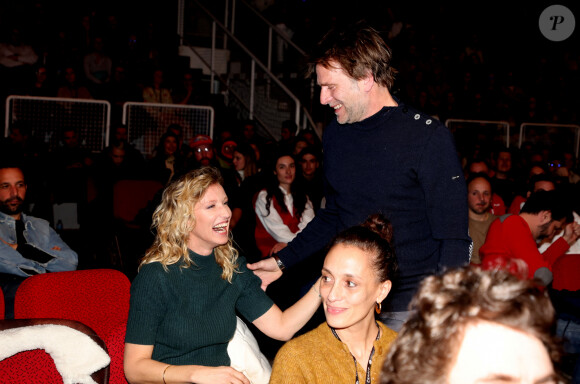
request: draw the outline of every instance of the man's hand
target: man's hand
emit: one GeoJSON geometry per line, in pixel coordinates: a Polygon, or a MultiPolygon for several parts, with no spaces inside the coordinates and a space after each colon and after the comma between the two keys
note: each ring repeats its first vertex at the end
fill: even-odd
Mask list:
{"type": "Polygon", "coordinates": [[[283,249],[287,246],[287,243],[279,242],[280,243],[276,243],[272,248],[269,253],[270,256],[277,253],[283,249]]]}
{"type": "Polygon", "coordinates": [[[261,288],[265,291],[268,285],[281,277],[282,273],[273,257],[270,257],[252,264],[247,264],[248,269],[252,270],[262,281],[261,288]]]}
{"type": "Polygon", "coordinates": [[[580,238],[580,226],[578,223],[574,222],[573,223],[567,224],[564,230],[563,238],[566,240],[569,245],[571,245],[575,243],[578,238],[580,238]]]}

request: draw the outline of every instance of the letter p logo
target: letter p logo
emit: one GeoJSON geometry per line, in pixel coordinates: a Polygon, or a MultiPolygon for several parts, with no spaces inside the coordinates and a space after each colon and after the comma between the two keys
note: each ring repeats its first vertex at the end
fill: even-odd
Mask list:
{"type": "Polygon", "coordinates": [[[565,17],[560,15],[556,15],[554,16],[550,16],[549,20],[553,21],[552,28],[552,30],[556,30],[558,25],[563,23],[565,18],[563,18],[565,17]]]}
{"type": "Polygon", "coordinates": [[[551,5],[542,12],[539,18],[539,28],[543,35],[548,39],[555,42],[564,40],[571,36],[574,31],[575,25],[575,19],[573,14],[567,7],[560,5],[551,5]]]}

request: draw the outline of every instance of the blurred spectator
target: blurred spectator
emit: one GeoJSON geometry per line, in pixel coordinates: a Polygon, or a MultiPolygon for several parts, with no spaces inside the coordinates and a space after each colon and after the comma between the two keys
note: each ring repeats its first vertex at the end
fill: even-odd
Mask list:
{"type": "Polygon", "coordinates": [[[242,122],[242,140],[247,142],[251,144],[255,144],[261,149],[264,144],[264,139],[257,133],[256,128],[256,123],[252,120],[247,120],[242,122]]]}
{"type": "Polygon", "coordinates": [[[84,75],[88,82],[91,93],[96,99],[104,99],[106,94],[106,85],[110,82],[112,73],[112,60],[105,51],[103,37],[98,36],[93,39],[92,45],[93,49],[83,57],[84,70],[84,75]]]}
{"type": "MultiPolygon", "coordinates": [[[[466,177],[467,178],[471,175],[479,173],[483,173],[489,177],[491,173],[486,161],[480,158],[474,158],[466,167],[467,170],[466,177]]],[[[491,202],[490,213],[496,216],[501,216],[505,214],[507,210],[502,198],[494,192],[492,193],[491,202]]]]}
{"type": "Polygon", "coordinates": [[[254,205],[257,218],[255,231],[256,243],[261,252],[262,257],[265,258],[278,251],[294,238],[314,217],[314,212],[312,204],[304,191],[299,189],[299,185],[295,184],[296,170],[294,157],[282,152],[277,157],[273,163],[273,176],[265,189],[261,190],[256,197],[254,205]]]}
{"type": "Polygon", "coordinates": [[[50,176],[49,180],[53,197],[55,203],[59,204],[65,202],[84,203],[86,200],[87,182],[91,167],[93,166],[93,159],[91,151],[81,145],[81,140],[76,129],[72,127],[65,127],[62,132],[62,145],[51,153],[51,157],[50,176]]]}
{"type": "Polygon", "coordinates": [[[181,81],[175,89],[173,93],[173,99],[176,104],[191,105],[204,105],[207,103],[204,99],[203,94],[201,90],[201,86],[199,76],[195,76],[193,71],[189,70],[184,73],[181,81]]]}
{"type": "Polygon", "coordinates": [[[109,13],[106,17],[106,21],[101,33],[104,43],[107,48],[108,53],[114,63],[118,63],[122,56],[126,46],[125,41],[127,33],[126,30],[125,25],[119,21],[118,17],[114,13],[109,13]]]}
{"type": "Polygon", "coordinates": [[[44,58],[45,64],[51,74],[56,77],[61,77],[67,67],[77,63],[81,60],[74,45],[74,38],[69,26],[62,24],[57,26],[53,34],[50,38],[48,42],[47,50],[44,54],[44,58]]]}
{"type": "Polygon", "coordinates": [[[148,162],[147,166],[148,170],[148,174],[151,178],[160,182],[164,185],[167,184],[175,178],[180,176],[185,169],[186,161],[180,154],[179,141],[178,136],[173,133],[168,131],[162,135],[155,150],[155,154],[148,162]]]}
{"type": "Polygon", "coordinates": [[[509,207],[517,191],[517,187],[512,170],[512,153],[506,148],[502,148],[496,153],[494,174],[491,180],[494,192],[501,197],[506,207],[509,207]]]}
{"type": "Polygon", "coordinates": [[[488,176],[484,173],[476,173],[469,176],[467,181],[469,226],[469,233],[473,242],[473,246],[471,260],[471,264],[481,264],[481,258],[479,252],[480,247],[484,244],[489,228],[493,222],[497,217],[490,212],[492,192],[491,184],[488,176]]]}
{"type": "Polygon", "coordinates": [[[31,96],[50,97],[54,97],[56,94],[56,90],[54,82],[49,76],[49,72],[46,66],[40,66],[36,68],[34,79],[32,86],[28,90],[27,94],[31,96]]]}
{"type": "Polygon", "coordinates": [[[508,212],[511,214],[519,214],[521,210],[527,199],[534,192],[541,190],[548,191],[555,190],[556,186],[551,175],[541,173],[531,177],[528,185],[525,197],[519,195],[515,197],[510,207],[508,212]]]}
{"type": "Polygon", "coordinates": [[[0,285],[3,290],[6,310],[5,318],[10,319],[14,318],[14,298],[18,287],[27,277],[48,272],[69,271],[76,269],[78,262],[78,256],[59,236],[50,226],[48,222],[42,219],[26,215],[23,211],[26,198],[27,186],[22,169],[18,165],[7,164],[0,165],[0,285]]]}
{"type": "Polygon", "coordinates": [[[294,139],[294,145],[292,150],[292,154],[296,156],[297,155],[305,148],[309,146],[310,145],[308,141],[304,138],[300,136],[299,136],[294,139]]]}
{"type": "Polygon", "coordinates": [[[142,93],[136,83],[132,80],[132,76],[128,76],[127,69],[121,64],[115,66],[112,75],[111,80],[106,89],[106,93],[105,98],[111,103],[112,111],[111,121],[120,121],[122,116],[123,103],[132,101],[137,102],[142,100],[142,93]]]}
{"type": "Polygon", "coordinates": [[[91,13],[87,14],[83,14],[78,20],[78,24],[74,25],[72,35],[71,35],[74,40],[73,45],[77,55],[81,59],[92,49],[91,45],[95,36],[96,36],[96,31],[93,19],[91,13]]]}
{"type": "Polygon", "coordinates": [[[189,144],[194,155],[191,158],[191,164],[188,168],[192,169],[197,168],[204,166],[218,166],[216,156],[215,149],[213,145],[213,141],[210,136],[200,134],[190,139],[189,144]]]}
{"type": "Polygon", "coordinates": [[[574,155],[572,151],[555,150],[550,153],[548,165],[549,165],[549,172],[554,176],[556,184],[563,184],[576,183],[580,178],[577,174],[574,173],[574,155]]]}
{"type": "Polygon", "coordinates": [[[65,70],[65,78],[63,83],[58,89],[57,93],[57,97],[63,98],[86,99],[94,99],[87,87],[83,85],[78,81],[75,69],[72,67],[67,67],[65,70]]]}
{"type": "Polygon", "coordinates": [[[440,276],[432,276],[424,280],[411,302],[411,315],[390,347],[389,353],[383,365],[381,384],[406,384],[429,383],[470,384],[487,382],[502,383],[558,383],[562,382],[554,370],[560,367],[561,345],[551,331],[555,321],[555,312],[548,296],[532,281],[521,280],[505,271],[485,271],[475,267],[464,267],[448,271],[440,276]]]}
{"type": "Polygon", "coordinates": [[[192,155],[192,150],[190,146],[184,142],[184,129],[180,124],[174,123],[168,126],[166,131],[174,134],[178,139],[179,154],[183,159],[188,160],[192,155]]]}
{"type": "Polygon", "coordinates": [[[115,125],[112,131],[110,139],[110,146],[123,147],[125,153],[124,160],[130,164],[130,168],[135,169],[141,169],[144,163],[144,158],[141,152],[133,145],[129,143],[128,138],[128,131],[127,126],[119,123],[120,124],[115,125]]]}
{"type": "Polygon", "coordinates": [[[165,87],[164,78],[164,70],[158,69],[153,72],[152,76],[152,80],[151,84],[143,89],[143,101],[150,103],[172,104],[173,102],[170,89],[165,87]]]}
{"type": "Polygon", "coordinates": [[[129,80],[140,85],[146,79],[148,79],[150,75],[146,70],[145,64],[147,60],[147,51],[144,49],[142,41],[138,39],[137,33],[133,32],[129,32],[126,40],[125,41],[125,46],[122,55],[118,63],[126,68],[129,75],[129,80]]]}
{"type": "MultiPolygon", "coordinates": [[[[14,159],[20,159],[24,161],[26,166],[31,166],[38,161],[44,161],[48,151],[48,149],[44,143],[32,135],[30,124],[17,121],[11,125],[8,137],[3,139],[2,142],[1,151],[3,155],[9,156],[14,159]]],[[[30,175],[26,178],[29,179],[30,175]]]]}
{"type": "Polygon", "coordinates": [[[295,122],[291,120],[286,120],[282,122],[281,131],[281,138],[279,142],[280,147],[284,148],[288,150],[292,150],[293,142],[294,144],[294,139],[296,135],[297,127],[295,122]]]}
{"type": "Polygon", "coordinates": [[[253,205],[253,199],[256,193],[260,191],[265,185],[264,175],[258,171],[258,168],[254,150],[248,143],[242,142],[235,147],[233,154],[233,160],[234,170],[238,187],[236,191],[230,198],[230,206],[232,210],[232,217],[230,221],[230,226],[232,229],[236,246],[245,257],[252,262],[258,260],[260,254],[255,241],[255,237],[256,217],[253,205]]]}
{"type": "Polygon", "coordinates": [[[572,211],[563,200],[561,195],[554,191],[539,191],[530,195],[519,215],[511,215],[505,218],[495,220],[490,227],[485,242],[479,250],[483,265],[487,268],[499,266],[514,259],[522,260],[526,265],[527,272],[524,276],[529,278],[540,277],[546,286],[551,280],[551,271],[553,263],[570,248],[580,236],[580,225],[573,223],[565,225],[566,221],[572,221],[572,211]],[[543,253],[539,252],[537,242],[543,239],[551,240],[562,228],[565,234],[543,253]]]}
{"type": "Polygon", "coordinates": [[[320,208],[324,197],[324,190],[323,176],[321,166],[322,158],[322,154],[312,146],[309,146],[300,151],[297,157],[299,167],[297,172],[296,181],[300,188],[304,190],[309,197],[315,212],[320,208]]]}
{"type": "Polygon", "coordinates": [[[0,44],[0,80],[2,84],[3,92],[6,96],[12,93],[22,94],[29,81],[28,79],[33,78],[33,65],[38,61],[38,56],[31,45],[24,42],[22,36],[22,32],[17,26],[9,30],[8,35],[0,44]]]}
{"type": "Polygon", "coordinates": [[[28,190],[27,197],[27,201],[30,205],[32,213],[38,216],[47,217],[43,211],[49,206],[50,198],[46,191],[47,174],[50,168],[47,159],[49,154],[47,145],[32,134],[32,129],[30,124],[17,121],[10,126],[10,135],[1,141],[0,152],[5,158],[9,158],[18,162],[27,172],[26,178],[27,186],[32,187],[28,190]]]}

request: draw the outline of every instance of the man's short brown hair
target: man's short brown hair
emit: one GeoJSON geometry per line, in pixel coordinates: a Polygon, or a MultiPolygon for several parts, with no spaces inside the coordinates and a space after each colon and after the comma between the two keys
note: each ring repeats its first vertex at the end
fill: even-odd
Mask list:
{"type": "Polygon", "coordinates": [[[333,68],[331,61],[335,62],[351,77],[356,80],[360,80],[370,72],[377,83],[389,89],[393,86],[396,70],[390,66],[392,55],[391,50],[377,31],[361,20],[353,25],[333,29],[327,33],[317,45],[309,58],[309,64],[307,75],[312,75],[315,71],[316,65],[320,64],[325,68],[333,68]]]}

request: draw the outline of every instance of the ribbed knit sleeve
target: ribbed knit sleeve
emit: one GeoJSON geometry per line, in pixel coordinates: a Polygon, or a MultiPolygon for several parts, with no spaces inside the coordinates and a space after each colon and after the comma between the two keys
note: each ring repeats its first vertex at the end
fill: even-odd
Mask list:
{"type": "Polygon", "coordinates": [[[245,258],[241,257],[239,258],[240,263],[239,272],[241,273],[236,274],[236,284],[239,284],[240,288],[240,295],[236,303],[236,308],[248,322],[252,322],[264,314],[273,306],[273,302],[261,288],[261,280],[251,271],[247,269],[245,258]]]}
{"type": "Polygon", "coordinates": [[[125,341],[129,343],[145,345],[153,345],[155,342],[158,328],[164,317],[167,310],[167,292],[162,281],[162,273],[166,273],[163,269],[160,263],[153,263],[142,266],[137,279],[132,283],[131,288],[130,308],[125,341]]]}

